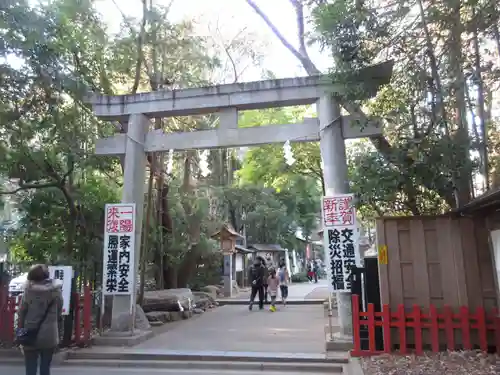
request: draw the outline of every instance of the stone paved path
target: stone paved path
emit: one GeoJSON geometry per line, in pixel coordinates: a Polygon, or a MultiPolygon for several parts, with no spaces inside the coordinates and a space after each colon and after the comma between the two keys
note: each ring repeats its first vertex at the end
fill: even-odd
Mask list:
{"type": "Polygon", "coordinates": [[[270,352],[303,353],[323,353],[325,349],[325,326],[327,322],[322,305],[305,305],[297,306],[279,307],[279,311],[272,313],[266,310],[259,311],[256,305],[253,311],[249,311],[246,306],[223,306],[192,319],[184,321],[165,332],[134,348],[142,349],[202,351],[270,352]]]}
{"type": "MultiPolygon", "coordinates": [[[[317,299],[328,299],[328,285],[327,280],[318,280],[318,283],[294,283],[289,286],[289,299],[292,300],[317,299]]],[[[231,300],[249,300],[250,290],[246,291],[241,291],[238,295],[231,297],[231,300]]],[[[220,300],[224,300],[226,298],[220,298],[220,300]]]]}
{"type": "MultiPolygon", "coordinates": [[[[210,370],[198,370],[188,369],[184,370],[176,369],[163,369],[141,368],[139,364],[138,366],[134,368],[116,367],[118,368],[96,367],[84,367],[80,368],[76,367],[65,367],[54,368],[50,371],[52,375],[87,375],[90,373],[108,375],[173,375],[193,375],[197,374],[204,375],[256,375],[264,373],[260,371],[244,371],[238,370],[232,371],[210,370]]],[[[0,374],[5,375],[24,375],[25,373],[23,366],[2,366],[0,363],[0,374]]],[[[283,375],[283,372],[266,372],[266,375],[283,375]]],[[[288,375],[304,375],[300,373],[288,373],[288,375]]]]}

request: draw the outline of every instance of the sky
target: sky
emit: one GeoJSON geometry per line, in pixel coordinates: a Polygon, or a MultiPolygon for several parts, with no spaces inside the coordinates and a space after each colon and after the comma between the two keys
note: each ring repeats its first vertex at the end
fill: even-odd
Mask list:
{"type": "MultiPolygon", "coordinates": [[[[270,70],[280,78],[300,76],[306,75],[300,66],[297,59],[289,52],[273,34],[262,20],[244,0],[174,0],[170,12],[170,21],[175,22],[187,19],[195,21],[195,32],[199,35],[210,36],[209,26],[218,23],[223,34],[230,39],[245,27],[248,32],[257,33],[257,38],[266,43],[264,65],[266,69],[270,70]]],[[[256,0],[256,2],[286,38],[296,47],[297,41],[294,9],[290,4],[289,0],[256,0]]],[[[117,5],[124,14],[136,16],[142,14],[141,0],[100,0],[96,9],[101,13],[111,32],[118,31],[121,20],[121,15],[117,9],[117,5]]],[[[319,48],[311,47],[310,51],[311,57],[319,68],[326,71],[330,65],[328,54],[320,53],[319,48]]],[[[261,80],[260,70],[250,69],[241,77],[241,81],[261,80]]],[[[157,5],[168,5],[171,0],[154,0],[157,5]]]]}

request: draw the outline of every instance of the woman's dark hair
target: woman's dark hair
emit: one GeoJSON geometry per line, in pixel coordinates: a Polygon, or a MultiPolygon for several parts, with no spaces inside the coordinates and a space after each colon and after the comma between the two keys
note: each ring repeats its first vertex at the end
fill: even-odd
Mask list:
{"type": "Polygon", "coordinates": [[[37,264],[37,265],[32,266],[28,273],[27,278],[27,280],[32,282],[39,283],[44,281],[49,278],[49,274],[48,267],[45,265],[41,264],[37,264]]]}
{"type": "Polygon", "coordinates": [[[274,279],[276,276],[276,270],[273,268],[271,268],[270,273],[272,278],[274,279]]]}

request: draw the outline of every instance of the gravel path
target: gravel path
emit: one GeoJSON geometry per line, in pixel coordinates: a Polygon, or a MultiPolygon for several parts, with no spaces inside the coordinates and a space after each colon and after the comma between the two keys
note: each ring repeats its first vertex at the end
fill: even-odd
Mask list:
{"type": "Polygon", "coordinates": [[[470,352],[447,352],[422,356],[406,356],[384,355],[363,359],[363,366],[365,375],[471,375],[496,375],[500,374],[500,357],[496,355],[486,355],[482,353],[472,351],[470,352]]]}

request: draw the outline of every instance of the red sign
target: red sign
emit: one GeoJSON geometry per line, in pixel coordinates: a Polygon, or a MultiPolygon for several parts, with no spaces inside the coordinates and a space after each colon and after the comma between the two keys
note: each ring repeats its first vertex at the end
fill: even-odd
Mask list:
{"type": "Polygon", "coordinates": [[[354,199],[353,195],[340,195],[336,197],[323,197],[323,224],[325,227],[348,226],[355,224],[355,214],[354,199]]]}
{"type": "Polygon", "coordinates": [[[134,231],[133,224],[133,220],[134,210],[133,206],[111,206],[107,207],[106,214],[106,233],[129,233],[134,231]]]}

